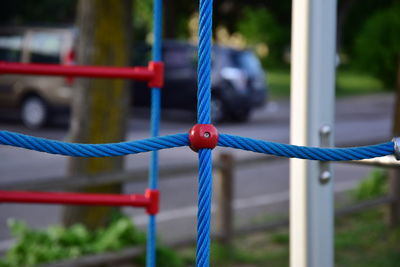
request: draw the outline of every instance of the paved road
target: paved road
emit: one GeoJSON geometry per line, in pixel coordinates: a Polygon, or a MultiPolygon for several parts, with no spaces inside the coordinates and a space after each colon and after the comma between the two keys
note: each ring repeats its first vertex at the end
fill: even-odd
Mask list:
{"type": "MultiPolygon", "coordinates": [[[[284,160],[277,162],[236,170],[235,193],[236,225],[242,225],[264,221],[267,218],[287,213],[288,185],[288,160],[284,160]]],[[[336,129],[335,140],[338,145],[365,144],[389,140],[393,101],[392,95],[376,95],[372,96],[342,99],[336,102],[336,129]]],[[[161,213],[159,217],[159,227],[165,239],[182,239],[195,234],[196,192],[196,177],[185,175],[159,182],[162,193],[161,213]]],[[[7,147],[1,147],[0,152],[0,183],[13,180],[29,180],[42,178],[64,176],[68,158],[7,147]]],[[[218,126],[220,132],[234,134],[280,142],[289,142],[289,104],[286,100],[272,103],[266,108],[255,113],[250,122],[243,124],[226,123],[218,126]]],[[[56,206],[1,205],[0,210],[0,240],[9,238],[5,223],[7,218],[12,217],[26,220],[35,227],[45,227],[46,225],[59,222],[61,208],[56,206]]],[[[368,173],[370,168],[340,164],[336,164],[335,168],[337,192],[351,188],[368,173]]],[[[171,112],[166,115],[161,127],[161,135],[185,132],[194,124],[193,116],[171,112]]],[[[13,120],[0,121],[0,128],[54,139],[63,140],[67,135],[66,127],[61,126],[43,130],[34,131],[25,129],[13,120]]],[[[172,150],[160,152],[160,165],[165,166],[172,164],[193,164],[197,159],[196,155],[185,147],[172,150]]],[[[146,112],[140,111],[140,118],[129,120],[129,139],[148,138],[149,126],[146,112]]],[[[142,155],[126,156],[126,165],[128,169],[140,169],[148,164],[148,153],[142,155]]],[[[145,225],[146,217],[143,211],[130,209],[125,212],[134,216],[134,220],[140,225],[145,225]]],[[[146,187],[146,183],[130,183],[125,186],[126,192],[141,192],[146,187]]],[[[252,153],[234,150],[235,157],[240,158],[255,156],[252,153]]],[[[217,148],[216,153],[227,149],[217,148]]]]}

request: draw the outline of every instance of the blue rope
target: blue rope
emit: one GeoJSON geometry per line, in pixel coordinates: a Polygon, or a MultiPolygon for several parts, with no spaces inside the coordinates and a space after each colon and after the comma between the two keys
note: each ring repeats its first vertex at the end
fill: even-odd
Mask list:
{"type": "MultiPolygon", "coordinates": [[[[158,137],[159,135],[160,117],[160,104],[161,92],[159,88],[152,88],[152,93],[151,116],[151,136],[154,137],[158,137]]],[[[158,185],[158,153],[157,151],[153,151],[151,155],[150,171],[149,180],[149,188],[152,189],[157,189],[158,185]]]]}
{"type": "Polygon", "coordinates": [[[220,134],[219,136],[218,145],[224,147],[228,147],[251,151],[261,153],[284,157],[326,161],[339,161],[358,160],[384,156],[394,154],[394,142],[389,142],[371,146],[347,148],[329,148],[307,147],[276,143],[237,136],[225,134],[220,134]]]}
{"type": "MultiPolygon", "coordinates": [[[[153,20],[154,42],[152,52],[153,61],[161,61],[162,59],[162,0],[154,0],[153,9],[153,20]]],[[[156,267],[156,233],[157,235],[156,226],[156,215],[149,215],[148,231],[147,236],[147,246],[146,267],[156,267]]],[[[160,116],[160,104],[161,92],[160,88],[152,88],[151,91],[152,96],[151,107],[151,136],[155,137],[159,136],[160,116]]],[[[159,171],[158,166],[158,151],[153,151],[151,154],[149,178],[149,189],[158,189],[158,175],[159,171]]]]}
{"type": "MultiPolygon", "coordinates": [[[[156,233],[157,235],[156,226],[156,215],[149,215],[149,219],[147,237],[147,247],[146,254],[147,252],[146,263],[147,267],[156,267],[156,233]]],[[[151,114],[151,133],[152,137],[157,137],[159,134],[160,110],[160,96],[161,92],[159,88],[152,88],[151,114]]],[[[158,166],[158,151],[152,151],[151,154],[150,165],[149,180],[148,184],[150,189],[158,189],[158,175],[159,171],[158,166]]]]}
{"type": "MultiPolygon", "coordinates": [[[[211,90],[211,71],[212,29],[212,12],[213,0],[200,0],[199,32],[198,71],[198,90],[197,94],[198,102],[197,118],[199,124],[211,124],[210,114],[211,90]]],[[[210,232],[211,210],[212,180],[212,154],[210,149],[199,149],[199,173],[198,190],[197,239],[196,262],[196,266],[209,266],[210,248],[210,232]]]]}
{"type": "Polygon", "coordinates": [[[198,94],[197,92],[198,102],[197,106],[198,108],[198,124],[209,124],[211,121],[210,116],[211,84],[211,49],[212,27],[212,8],[213,0],[200,0],[199,34],[198,67],[198,94]]]}
{"type": "Polygon", "coordinates": [[[140,153],[175,147],[187,146],[189,142],[188,139],[188,134],[178,134],[146,139],[134,141],[106,144],[80,144],[63,142],[41,138],[5,131],[0,131],[0,144],[14,146],[47,153],[78,157],[105,157],[120,156],[140,153]]]}
{"type": "MultiPolygon", "coordinates": [[[[121,156],[170,148],[186,146],[189,146],[188,134],[178,134],[151,138],[134,141],[106,144],[78,144],[52,140],[30,136],[22,134],[5,131],[0,131],[0,144],[23,148],[47,153],[78,157],[102,157],[121,156]]],[[[358,160],[385,156],[394,154],[394,143],[390,142],[374,145],[361,147],[339,148],[330,148],[308,147],[298,146],[253,139],[239,136],[224,134],[219,134],[218,146],[227,147],[284,157],[326,161],[341,161],[358,160]]],[[[200,160],[204,160],[203,156],[200,160]]]]}
{"type": "Polygon", "coordinates": [[[198,211],[197,238],[196,261],[196,266],[209,266],[210,248],[210,235],[211,213],[212,185],[212,167],[211,163],[212,159],[212,154],[211,149],[200,149],[198,154],[199,162],[199,178],[198,197],[199,195],[198,204],[198,211]]]}

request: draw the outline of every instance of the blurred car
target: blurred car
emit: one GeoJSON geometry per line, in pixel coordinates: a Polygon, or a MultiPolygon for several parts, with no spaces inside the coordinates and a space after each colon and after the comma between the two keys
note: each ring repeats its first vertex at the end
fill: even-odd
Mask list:
{"type": "MultiPolygon", "coordinates": [[[[267,91],[264,73],[258,60],[254,53],[248,50],[235,50],[214,45],[212,64],[212,118],[215,123],[228,118],[238,121],[243,121],[247,120],[252,110],[265,104],[267,91]]],[[[0,75],[0,109],[17,109],[24,124],[31,128],[39,128],[46,124],[59,111],[69,110],[72,96],[73,80],[69,77],[60,77],[17,75],[0,75]]],[[[76,39],[76,29],[72,28],[9,27],[0,29],[0,61],[31,63],[45,63],[71,65],[74,60],[74,46],[76,39]]],[[[165,63],[165,86],[162,90],[162,107],[167,109],[196,110],[197,74],[197,47],[187,43],[174,41],[166,41],[163,45],[163,59],[165,63]]],[[[149,106],[150,100],[150,94],[146,83],[132,82],[133,95],[132,104],[139,106],[149,106]]],[[[131,61],[132,65],[146,65],[150,59],[151,47],[147,45],[137,45],[134,49],[134,57],[131,61]]]]}
{"type": "MultiPolygon", "coordinates": [[[[58,77],[19,75],[0,75],[0,109],[19,109],[21,118],[25,125],[32,128],[37,128],[43,126],[50,119],[54,112],[59,110],[68,109],[71,101],[72,87],[73,79],[66,77],[58,77]]],[[[75,31],[71,28],[8,27],[6,28],[0,28],[0,61],[31,63],[72,64],[74,55],[73,48],[75,36],[75,31]]]]}
{"type": "MultiPolygon", "coordinates": [[[[231,119],[235,121],[246,121],[254,109],[262,106],[266,103],[267,97],[267,88],[265,75],[259,60],[251,50],[238,50],[214,45],[212,51],[212,81],[211,88],[212,92],[211,107],[211,116],[213,122],[219,122],[226,119],[231,119]]],[[[163,44],[163,59],[165,66],[165,83],[162,92],[161,104],[163,108],[169,109],[196,110],[197,104],[197,47],[188,43],[175,41],[165,41],[163,44]]],[[[151,97],[145,83],[133,82],[133,102],[135,106],[149,106],[151,97]]],[[[145,65],[150,59],[150,54],[151,48],[145,44],[141,46],[136,46],[133,61],[133,65],[145,65]]]]}

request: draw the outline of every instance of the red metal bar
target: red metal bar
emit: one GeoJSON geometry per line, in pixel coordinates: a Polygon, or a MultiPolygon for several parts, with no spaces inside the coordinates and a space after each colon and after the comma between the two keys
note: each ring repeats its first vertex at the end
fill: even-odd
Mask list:
{"type": "Polygon", "coordinates": [[[6,62],[2,61],[0,64],[0,74],[16,74],[39,75],[61,76],[74,77],[108,78],[113,78],[130,79],[142,81],[148,81],[151,87],[162,87],[163,83],[163,64],[160,62],[150,62],[148,67],[115,67],[93,66],[60,65],[52,64],[38,64],[16,63],[6,62]]]}
{"type": "Polygon", "coordinates": [[[67,193],[41,192],[8,191],[0,191],[0,203],[28,203],[32,204],[36,203],[45,204],[57,204],[80,205],[93,205],[116,206],[144,207],[149,214],[155,214],[158,212],[159,200],[159,194],[158,190],[153,190],[147,189],[144,195],[135,194],[131,195],[103,194],[89,194],[67,193]]]}

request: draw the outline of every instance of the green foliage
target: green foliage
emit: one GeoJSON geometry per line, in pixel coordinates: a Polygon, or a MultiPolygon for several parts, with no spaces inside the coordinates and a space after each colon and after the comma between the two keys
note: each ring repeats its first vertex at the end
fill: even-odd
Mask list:
{"type": "MultiPolygon", "coordinates": [[[[10,220],[8,224],[13,236],[16,238],[17,242],[7,253],[5,258],[0,261],[0,267],[34,266],[40,264],[52,262],[67,259],[73,259],[85,255],[119,250],[131,246],[140,245],[144,245],[146,241],[145,234],[137,229],[133,224],[130,218],[123,216],[119,216],[112,221],[108,227],[103,228],[93,231],[89,231],[85,226],[78,224],[67,228],[60,226],[52,226],[43,230],[36,230],[28,228],[26,224],[20,221],[10,220]]],[[[176,255],[174,251],[163,247],[157,247],[157,253],[158,261],[160,266],[183,266],[181,258],[176,255]]],[[[144,261],[145,256],[141,256],[137,258],[139,263],[144,261]]]]}
{"type": "MultiPolygon", "coordinates": [[[[337,75],[337,90],[336,92],[338,97],[341,97],[353,95],[374,94],[380,93],[384,92],[383,86],[381,82],[375,78],[368,74],[362,73],[346,70],[338,70],[337,75]]],[[[267,75],[271,98],[285,98],[289,97],[290,93],[290,71],[287,69],[278,69],[272,68],[267,70],[267,75]]]]}
{"type": "Polygon", "coordinates": [[[384,222],[383,217],[383,209],[374,209],[344,218],[340,218],[337,222],[335,241],[335,266],[370,267],[378,267],[382,266],[389,267],[394,267],[399,265],[400,259],[400,227],[393,228],[387,227],[384,222]]]}
{"type": "Polygon", "coordinates": [[[289,234],[286,232],[279,232],[272,235],[271,236],[271,241],[277,244],[281,245],[285,245],[289,244],[289,234]]]}
{"type": "MultiPolygon", "coordinates": [[[[157,246],[156,250],[157,258],[157,266],[166,267],[181,267],[185,266],[185,262],[183,258],[179,256],[176,252],[166,247],[157,246]]],[[[136,263],[145,266],[146,261],[146,257],[147,256],[143,255],[136,260],[136,263]]]]}
{"type": "Polygon", "coordinates": [[[235,247],[231,247],[218,244],[219,243],[215,243],[211,245],[211,262],[213,262],[213,265],[218,266],[232,266],[232,264],[237,263],[235,264],[241,263],[245,264],[246,263],[254,263],[259,261],[259,257],[254,255],[252,255],[242,250],[235,247]]]}
{"type": "Polygon", "coordinates": [[[133,23],[134,39],[143,41],[152,30],[153,18],[152,14],[153,10],[152,11],[153,6],[151,0],[134,0],[133,5],[133,23]]]}
{"type": "Polygon", "coordinates": [[[352,193],[353,197],[357,200],[366,200],[384,195],[387,191],[387,185],[388,177],[386,171],[381,169],[375,169],[370,172],[367,178],[361,182],[358,186],[352,193]]]}
{"type": "Polygon", "coordinates": [[[243,10],[243,17],[238,23],[238,31],[246,38],[248,42],[254,45],[261,43],[268,45],[269,53],[263,63],[267,65],[275,65],[282,61],[284,48],[287,41],[285,37],[285,30],[276,20],[272,13],[267,8],[252,8],[248,7],[243,10]]]}
{"type": "Polygon", "coordinates": [[[358,66],[366,71],[367,71],[380,80],[389,88],[395,88],[395,84],[397,75],[398,68],[400,68],[400,4],[395,4],[393,7],[377,12],[367,20],[363,28],[357,37],[355,44],[355,50],[357,57],[358,66]]]}
{"type": "MultiPolygon", "coordinates": [[[[391,228],[386,226],[383,219],[383,209],[374,209],[336,219],[334,244],[335,252],[335,266],[342,267],[395,267],[399,266],[400,258],[400,227],[391,228]]],[[[211,266],[259,266],[280,267],[289,266],[289,234],[287,229],[279,229],[279,230],[264,232],[259,232],[237,238],[234,243],[235,248],[229,248],[218,245],[212,246],[211,257],[211,266]]],[[[192,248],[193,252],[189,255],[194,255],[196,249],[192,248]]],[[[184,250],[183,253],[190,254],[184,250]]]]}
{"type": "Polygon", "coordinates": [[[383,84],[379,80],[367,73],[361,73],[353,71],[347,70],[338,69],[337,73],[336,82],[336,91],[339,96],[355,95],[369,93],[377,93],[384,92],[384,88],[383,84]]]}
{"type": "Polygon", "coordinates": [[[385,1],[367,0],[358,1],[356,0],[338,0],[338,26],[339,42],[340,52],[353,56],[353,51],[355,38],[357,33],[359,33],[368,19],[377,12],[379,12],[393,5],[397,0],[383,0],[385,1]]]}

